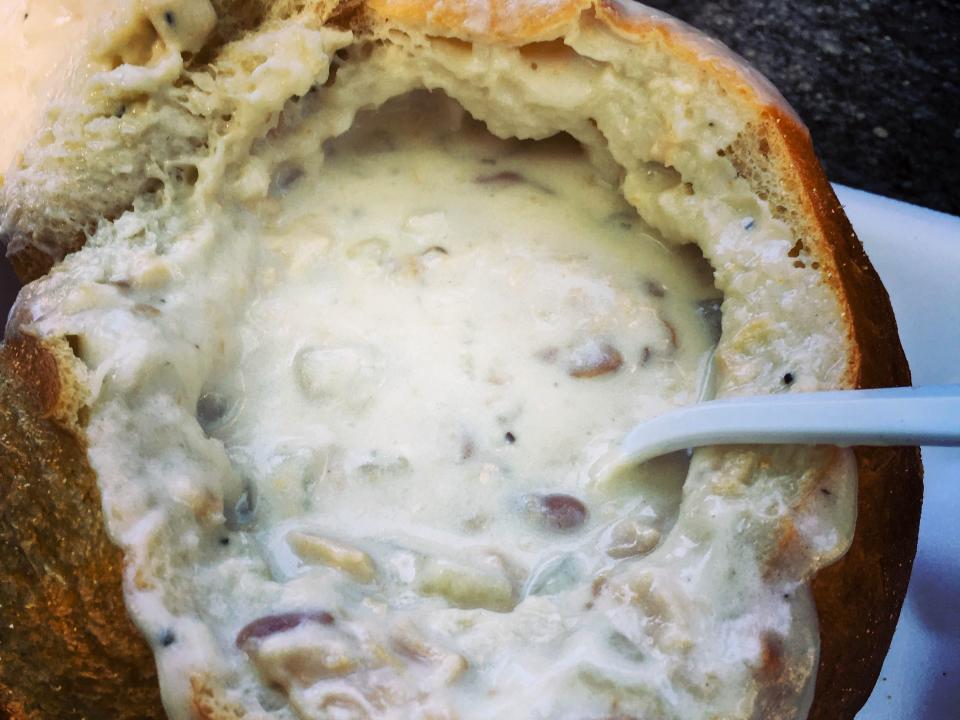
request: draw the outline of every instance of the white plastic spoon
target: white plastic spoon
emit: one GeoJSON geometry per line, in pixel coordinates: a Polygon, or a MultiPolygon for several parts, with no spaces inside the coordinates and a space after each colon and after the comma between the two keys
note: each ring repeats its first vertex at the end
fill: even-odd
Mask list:
{"type": "Polygon", "coordinates": [[[616,450],[603,460],[598,475],[607,475],[627,466],[680,450],[711,445],[748,444],[786,444],[850,446],[960,446],[960,385],[933,386],[755,396],[709,401],[678,409],[639,424],[625,436],[616,450]]]}

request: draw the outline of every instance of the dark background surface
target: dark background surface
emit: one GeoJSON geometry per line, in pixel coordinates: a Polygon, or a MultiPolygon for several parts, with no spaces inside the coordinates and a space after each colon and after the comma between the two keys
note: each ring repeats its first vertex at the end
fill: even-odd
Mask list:
{"type": "MultiPolygon", "coordinates": [[[[648,0],[648,4],[670,12],[726,42],[768,76],[798,111],[811,130],[815,145],[832,181],[960,215],[960,0],[922,0],[914,3],[891,0],[795,0],[648,0]]],[[[16,281],[6,262],[0,260],[0,328],[16,281]]]]}
{"type": "Polygon", "coordinates": [[[913,3],[893,0],[711,0],[647,0],[647,4],[669,12],[725,42],[766,74],[794,106],[809,127],[818,153],[832,181],[960,215],[960,0],[921,0],[913,3]]]}

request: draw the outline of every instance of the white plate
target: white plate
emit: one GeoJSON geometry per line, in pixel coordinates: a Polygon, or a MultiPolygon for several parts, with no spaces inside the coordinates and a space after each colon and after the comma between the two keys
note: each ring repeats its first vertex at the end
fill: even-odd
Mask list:
{"type": "MultiPolygon", "coordinates": [[[[875,690],[856,720],[954,720],[960,716],[960,449],[924,448],[925,490],[919,546],[909,589],[894,639],[875,690]]],[[[867,252],[889,292],[897,318],[901,340],[912,368],[914,384],[960,383],[960,219],[844,187],[837,187],[838,194],[867,252]]]]}

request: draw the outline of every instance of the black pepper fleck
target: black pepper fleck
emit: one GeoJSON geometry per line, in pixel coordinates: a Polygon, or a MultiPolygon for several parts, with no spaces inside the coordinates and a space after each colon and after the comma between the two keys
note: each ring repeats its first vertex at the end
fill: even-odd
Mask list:
{"type": "Polygon", "coordinates": [[[176,637],[173,631],[168,629],[163,632],[160,638],[160,642],[163,647],[169,647],[176,642],[176,637]]]}
{"type": "Polygon", "coordinates": [[[826,488],[821,488],[821,493],[828,496],[830,496],[833,494],[826,488]]]}
{"type": "Polygon", "coordinates": [[[225,546],[229,545],[230,541],[229,537],[223,536],[225,537],[221,537],[219,541],[220,545],[225,546]]]}
{"type": "Polygon", "coordinates": [[[165,11],[163,16],[165,21],[167,25],[173,27],[175,24],[175,16],[173,12],[168,10],[169,11],[165,11]]]}
{"type": "Polygon", "coordinates": [[[783,377],[783,383],[788,386],[793,384],[795,378],[793,374],[788,372],[783,377]]]}
{"type": "Polygon", "coordinates": [[[512,444],[516,442],[516,436],[511,432],[507,432],[504,437],[507,443],[512,444]]]}

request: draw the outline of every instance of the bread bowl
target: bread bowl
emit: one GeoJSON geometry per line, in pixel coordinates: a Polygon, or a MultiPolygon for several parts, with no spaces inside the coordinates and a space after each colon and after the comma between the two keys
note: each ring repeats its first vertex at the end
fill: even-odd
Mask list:
{"type": "MultiPolygon", "coordinates": [[[[654,10],[608,2],[428,3],[378,0],[365,3],[143,3],[119,8],[16,160],[1,187],[4,244],[27,286],[11,316],[3,353],[5,513],[3,606],[14,620],[0,652],[2,701],[12,717],[163,716],[149,649],[122,613],[120,575],[130,612],[156,656],[170,717],[466,717],[496,714],[524,717],[805,717],[851,717],[872,688],[905,591],[919,521],[920,469],[916,450],[746,449],[696,452],[656,516],[658,536],[636,534],[629,551],[610,539],[625,501],[622,488],[591,487],[581,454],[555,481],[531,477],[530,464],[592,445],[575,433],[612,433],[643,414],[695,399],[698,361],[695,278],[628,273],[637,259],[599,230],[590,212],[655,246],[661,263],[704,261],[673,245],[699,245],[724,299],[716,357],[718,394],[901,384],[910,382],[888,300],[823,176],[802,125],[772,88],[715,44],[654,10]],[[447,373],[457,355],[435,362],[402,344],[431,323],[411,323],[410,295],[356,294],[340,278],[422,287],[457,311],[504,313],[500,288],[513,287],[538,318],[552,309],[535,304],[565,274],[596,281],[599,272],[617,300],[590,311],[585,335],[486,333],[484,341],[522,359],[478,357],[486,389],[510,388],[529,405],[563,383],[565,397],[616,409],[598,425],[586,425],[562,403],[539,410],[533,423],[499,407],[488,426],[460,427],[448,448],[436,417],[480,408],[447,373]],[[385,439],[370,458],[342,426],[330,476],[289,444],[290,422],[320,411],[357,418],[377,406],[362,433],[385,439]],[[384,507],[384,479],[442,510],[424,544],[363,526],[367,511],[383,526],[405,506],[384,507]],[[470,238],[479,209],[524,201],[551,237],[470,238]],[[382,453],[411,424],[444,453],[454,495],[401,480],[423,472],[416,437],[403,436],[410,453],[382,453]],[[319,483],[330,514],[273,486],[368,476],[365,503],[336,506],[336,485],[319,483]],[[568,588],[532,592],[535,577],[551,577],[556,550],[592,548],[568,588]],[[450,510],[474,482],[517,496],[478,515],[450,510]],[[351,171],[380,172],[393,152],[402,170],[431,159],[398,186],[364,184],[351,171]],[[357,208],[400,207],[384,226],[335,216],[359,197],[357,208]],[[429,285],[439,259],[442,276],[481,299],[464,305],[429,285]],[[385,378],[431,399],[383,408],[385,378]],[[362,343],[329,320],[340,313],[367,331],[362,343]],[[375,424],[401,407],[419,412],[406,426],[375,424]],[[475,540],[450,552],[449,519],[475,540]],[[430,391],[432,382],[458,391],[458,402],[442,405],[430,391]],[[577,252],[571,226],[604,253],[577,252]],[[321,280],[335,290],[316,301],[304,288],[321,280]],[[602,640],[583,664],[562,662],[602,640]],[[238,452],[259,445],[265,462],[238,452]],[[641,331],[618,322],[648,317],[641,331]]],[[[578,326],[584,293],[550,327],[578,326]]],[[[640,494],[656,506],[656,483],[647,479],[640,494]]]]}

